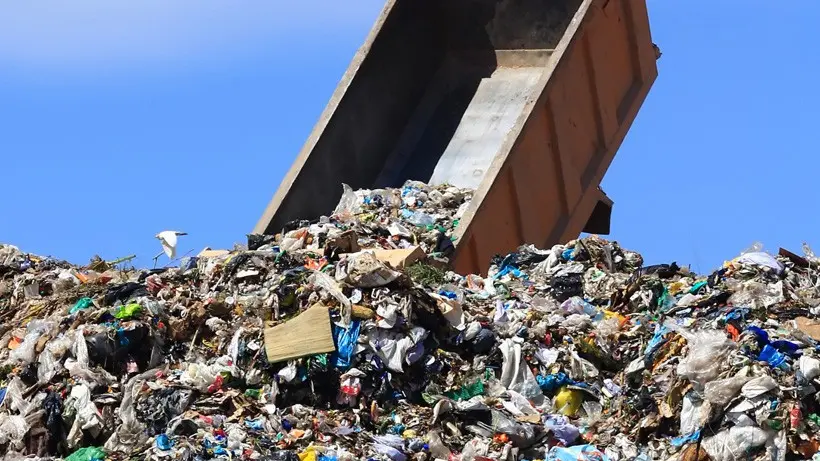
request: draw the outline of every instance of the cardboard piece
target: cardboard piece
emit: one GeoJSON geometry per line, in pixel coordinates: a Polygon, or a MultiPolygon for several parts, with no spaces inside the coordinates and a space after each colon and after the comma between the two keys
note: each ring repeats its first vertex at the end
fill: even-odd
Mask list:
{"type": "Polygon", "coordinates": [[[326,250],[324,254],[333,253],[355,253],[360,251],[360,248],[358,244],[358,236],[356,232],[352,230],[348,230],[334,237],[329,237],[325,245],[326,250]]]}
{"type": "Polygon", "coordinates": [[[196,257],[203,258],[217,257],[226,255],[230,253],[228,250],[214,250],[209,247],[205,247],[196,257]]]}
{"type": "Polygon", "coordinates": [[[820,322],[804,317],[796,317],[795,320],[795,324],[798,329],[810,337],[815,340],[820,341],[820,322]]]}
{"type": "Polygon", "coordinates": [[[421,247],[417,246],[414,246],[406,249],[394,249],[390,250],[378,249],[371,249],[363,250],[373,253],[377,259],[395,269],[402,269],[420,260],[425,258],[426,255],[421,247]]]}
{"type": "Polygon", "coordinates": [[[270,363],[280,362],[307,356],[335,351],[335,347],[332,334],[328,308],[321,303],[317,303],[298,316],[282,324],[265,328],[264,333],[265,350],[270,363]]]}
{"type": "Polygon", "coordinates": [[[352,318],[357,319],[364,320],[368,320],[373,319],[377,316],[374,310],[365,306],[354,304],[352,306],[352,318]]]}

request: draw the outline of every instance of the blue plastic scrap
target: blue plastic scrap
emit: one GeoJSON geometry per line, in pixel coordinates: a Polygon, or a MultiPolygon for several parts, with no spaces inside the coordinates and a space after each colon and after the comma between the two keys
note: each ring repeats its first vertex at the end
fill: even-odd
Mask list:
{"type": "Polygon", "coordinates": [[[788,356],[797,356],[801,355],[800,346],[793,342],[782,340],[774,341],[770,341],[768,333],[764,330],[755,326],[750,326],[746,329],[752,332],[756,337],[759,346],[763,346],[757,358],[758,360],[767,362],[772,368],[782,367],[786,361],[788,356]]]}
{"type": "Polygon", "coordinates": [[[688,435],[684,435],[672,438],[670,441],[671,444],[676,447],[680,447],[687,444],[696,442],[700,438],[701,430],[699,429],[688,435]]]}
{"type": "Polygon", "coordinates": [[[497,279],[507,275],[511,274],[515,277],[520,279],[524,279],[528,278],[528,275],[519,270],[512,262],[514,254],[511,253],[504,258],[499,267],[499,271],[491,278],[497,279]]]}
{"type": "Polygon", "coordinates": [[[161,450],[170,450],[174,446],[174,442],[165,434],[161,434],[156,437],[156,443],[157,447],[161,450]]]}
{"type": "Polygon", "coordinates": [[[577,384],[563,372],[552,374],[545,376],[537,374],[536,379],[542,391],[547,392],[556,392],[562,385],[577,384]]]}

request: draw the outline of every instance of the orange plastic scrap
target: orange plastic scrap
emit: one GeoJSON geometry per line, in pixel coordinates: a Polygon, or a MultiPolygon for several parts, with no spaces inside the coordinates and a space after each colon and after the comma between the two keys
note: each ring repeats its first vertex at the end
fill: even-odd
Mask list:
{"type": "Polygon", "coordinates": [[[741,333],[738,330],[735,326],[731,324],[727,324],[726,329],[726,331],[730,334],[733,341],[737,342],[741,333]]]}
{"type": "Polygon", "coordinates": [[[304,266],[305,268],[318,271],[324,267],[329,263],[325,257],[320,258],[316,259],[311,258],[307,258],[307,262],[304,266]]]}

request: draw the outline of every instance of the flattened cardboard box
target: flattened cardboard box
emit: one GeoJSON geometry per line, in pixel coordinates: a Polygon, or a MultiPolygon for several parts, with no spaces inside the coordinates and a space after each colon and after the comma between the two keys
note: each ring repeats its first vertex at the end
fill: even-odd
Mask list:
{"type": "Polygon", "coordinates": [[[404,268],[426,257],[423,249],[418,246],[413,246],[405,249],[393,249],[389,250],[383,249],[364,249],[363,252],[371,252],[378,260],[394,269],[399,269],[404,268]]]}
{"type": "Polygon", "coordinates": [[[264,328],[264,340],[267,357],[270,363],[280,362],[307,356],[335,351],[335,347],[332,334],[328,308],[321,303],[317,303],[295,318],[276,326],[264,328]]]}

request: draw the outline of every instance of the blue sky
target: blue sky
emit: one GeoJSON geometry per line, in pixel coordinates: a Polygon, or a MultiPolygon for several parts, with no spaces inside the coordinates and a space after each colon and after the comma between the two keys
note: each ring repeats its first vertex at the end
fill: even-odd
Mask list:
{"type": "MultiPolygon", "coordinates": [[[[235,3],[213,0],[115,2],[90,0],[82,2],[0,3],[0,172],[5,196],[0,201],[0,241],[16,244],[25,250],[82,263],[95,254],[110,259],[136,252],[142,266],[161,250],[153,235],[164,229],[179,229],[191,234],[180,243],[180,252],[243,242],[287,170],[381,8],[381,0],[280,2],[251,0],[238,9],[235,3]]],[[[771,2],[648,0],[653,39],[663,51],[658,78],[602,186],[615,201],[612,236],[627,247],[641,251],[650,263],[675,260],[706,272],[757,240],[774,252],[780,245],[798,251],[804,239],[820,250],[820,239],[815,240],[818,166],[813,126],[820,101],[816,29],[820,14],[820,3],[812,1],[771,2]]]]}

